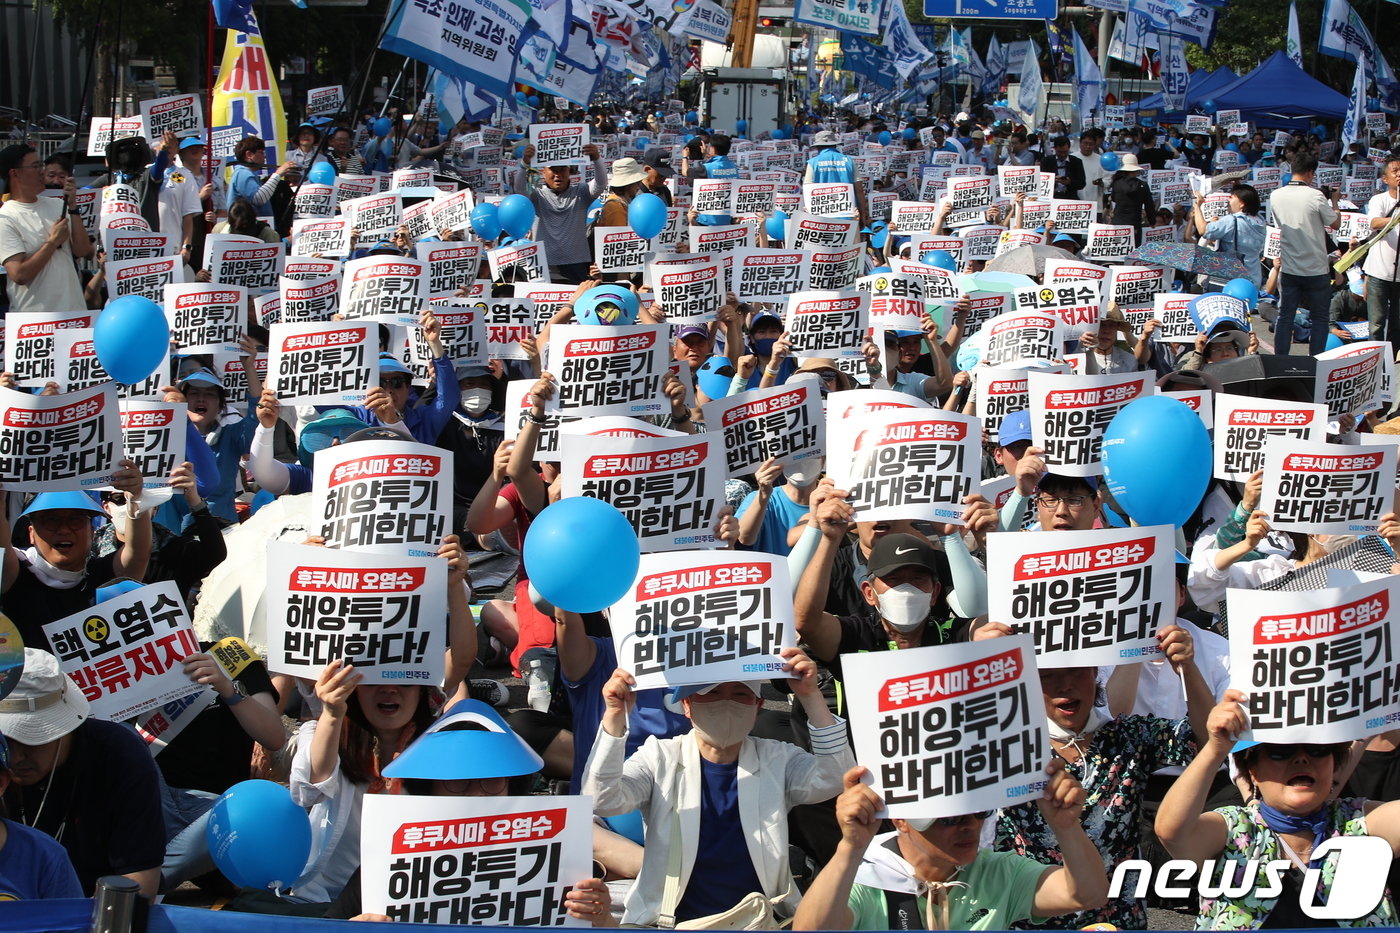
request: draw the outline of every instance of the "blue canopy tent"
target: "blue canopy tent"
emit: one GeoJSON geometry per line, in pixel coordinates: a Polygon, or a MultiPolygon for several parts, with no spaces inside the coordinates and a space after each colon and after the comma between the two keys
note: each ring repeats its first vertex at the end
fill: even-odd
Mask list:
{"type": "MultiPolygon", "coordinates": [[[[1227,66],[1223,66],[1213,71],[1199,69],[1188,76],[1187,102],[1188,110],[1196,107],[1204,101],[1212,99],[1211,95],[1218,89],[1238,80],[1239,76],[1227,66]]],[[[1136,107],[1138,115],[1155,117],[1157,123],[1179,123],[1184,120],[1185,112],[1161,112],[1165,104],[1163,95],[1159,92],[1141,100],[1136,107]]]]}
{"type": "Polygon", "coordinates": [[[1333,121],[1344,120],[1348,105],[1348,97],[1311,77],[1293,62],[1284,51],[1278,51],[1250,73],[1215,91],[1213,97],[1217,109],[1239,109],[1242,119],[1260,126],[1298,129],[1307,126],[1307,118],[1318,118],[1333,121]]]}

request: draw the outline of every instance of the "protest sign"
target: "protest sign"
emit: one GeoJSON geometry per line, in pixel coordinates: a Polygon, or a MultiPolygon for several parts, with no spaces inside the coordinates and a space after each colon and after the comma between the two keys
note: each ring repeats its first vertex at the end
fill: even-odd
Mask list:
{"type": "Polygon", "coordinates": [[[145,741],[152,756],[156,756],[203,711],[217,701],[217,694],[210,689],[172,700],[136,718],[132,724],[137,733],[145,741]]]}
{"type": "Polygon", "coordinates": [[[170,488],[170,473],[186,459],[186,445],[188,418],[188,406],[184,403],[170,403],[142,400],[121,400],[119,404],[123,451],[126,457],[134,462],[143,479],[143,487],[149,489],[170,488]]]}
{"type": "Polygon", "coordinates": [[[73,392],[114,381],[102,365],[95,352],[92,328],[66,328],[54,332],[53,349],[55,371],[53,378],[60,392],[73,392]]]}
{"type": "Polygon", "coordinates": [[[309,89],[307,93],[306,105],[308,114],[316,115],[337,114],[343,109],[344,103],[343,87],[339,85],[309,89]]]}
{"type": "Polygon", "coordinates": [[[1222,393],[1215,400],[1214,443],[1214,477],[1244,482],[1255,472],[1263,468],[1265,449],[1272,438],[1287,438],[1297,442],[1322,443],[1326,441],[1327,410],[1323,405],[1278,401],[1222,393]]]}
{"type": "Polygon", "coordinates": [[[134,187],[128,184],[115,183],[102,187],[98,226],[103,229],[113,225],[122,226],[132,226],[149,230],[149,225],[144,218],[141,211],[142,201],[141,193],[134,187]]]}
{"type": "Polygon", "coordinates": [[[965,294],[970,303],[963,324],[964,340],[980,333],[984,325],[993,318],[1008,312],[1011,307],[1013,295],[1001,292],[974,290],[965,294]]]}
{"type": "Polygon", "coordinates": [[[341,270],[341,263],[335,259],[310,257],[294,257],[288,258],[284,264],[283,275],[290,279],[307,281],[321,279],[332,276],[339,279],[341,270]]]}
{"type": "Polygon", "coordinates": [[[529,127],[529,144],[535,148],[531,163],[540,166],[582,166],[591,162],[582,150],[590,141],[590,126],[586,124],[553,124],[531,123],[529,127]]]}
{"type": "Polygon", "coordinates": [[[77,211],[85,230],[90,237],[96,237],[98,233],[97,224],[101,193],[101,189],[79,189],[74,195],[72,202],[72,209],[77,211]]]}
{"type": "Polygon", "coordinates": [[[1104,296],[1106,307],[1109,302],[1115,303],[1129,321],[1138,329],[1154,307],[1156,296],[1166,291],[1170,284],[1170,271],[1166,269],[1137,266],[1115,266],[1110,267],[1108,283],[1104,296]],[[1143,312],[1135,317],[1129,317],[1129,312],[1143,312]]]}
{"type": "MultiPolygon", "coordinates": [[[[691,249],[698,253],[730,253],[738,249],[754,246],[756,241],[754,228],[746,223],[728,225],[702,226],[692,226],[688,228],[688,236],[691,249]]],[[[728,269],[728,257],[725,264],[728,269]]]]}
{"type": "Polygon", "coordinates": [[[1198,333],[1210,333],[1220,324],[1229,323],[1241,330],[1248,330],[1249,307],[1245,302],[1233,296],[1220,293],[1206,293],[1192,298],[1186,306],[1198,333]]]}
{"type": "Polygon", "coordinates": [[[807,288],[814,290],[828,290],[847,289],[853,286],[862,268],[863,251],[859,246],[839,249],[815,249],[810,252],[810,266],[808,275],[807,288]]]}
{"type": "Polygon", "coordinates": [[[146,100],[140,103],[144,135],[148,140],[159,141],[166,132],[182,135],[189,135],[204,130],[205,123],[200,94],[183,94],[175,96],[146,100]]]}
{"type": "MultiPolygon", "coordinates": [[[[1006,416],[1019,411],[1028,411],[1030,406],[1027,391],[1027,368],[1000,368],[980,365],[973,370],[974,394],[977,415],[981,420],[988,440],[996,441],[1001,422],[1006,416]]],[[[1061,364],[1039,368],[1041,372],[1065,372],[1068,368],[1061,364]]]]}
{"type": "Polygon", "coordinates": [[[183,659],[201,651],[176,582],[168,581],[140,587],[44,626],[44,632],[63,671],[70,676],[90,705],[93,717],[119,722],[148,712],[176,698],[211,690],[193,682],[183,671],[183,659]]]}
{"type": "Polygon", "coordinates": [[[964,497],[976,491],[980,479],[981,425],[976,417],[938,410],[869,412],[856,423],[833,424],[829,432],[827,468],[838,488],[846,489],[856,522],[908,519],[963,525],[964,497]]]}
{"type": "Polygon", "coordinates": [[[1047,780],[1043,770],[1048,746],[1034,646],[1027,637],[1020,635],[967,643],[914,648],[893,652],[847,654],[842,659],[842,679],[850,710],[851,731],[857,759],[869,763],[874,788],[884,802],[884,816],[912,818],[953,817],[1033,800],[1042,794],[1047,780]]]}
{"type": "Polygon", "coordinates": [[[1331,416],[1358,415],[1378,406],[1383,384],[1384,365],[1381,358],[1384,351],[1378,345],[1357,356],[1347,356],[1345,347],[1319,354],[1317,358],[1313,403],[1326,405],[1331,416]]]}
{"type": "Polygon", "coordinates": [[[1193,344],[1199,333],[1189,311],[1189,306],[1194,296],[1187,293],[1167,292],[1154,296],[1153,317],[1161,323],[1154,335],[1159,342],[1193,344]]]}
{"type": "Polygon", "coordinates": [[[932,231],[936,225],[939,213],[939,204],[931,201],[893,201],[890,209],[889,232],[901,234],[919,233],[932,231]]]}
{"type": "Polygon", "coordinates": [[[479,311],[486,338],[486,352],[489,359],[509,359],[524,360],[529,358],[520,341],[533,339],[536,335],[534,306],[527,298],[489,298],[476,301],[473,306],[479,311]]]}
{"type": "Polygon", "coordinates": [[[247,243],[222,241],[212,244],[206,250],[208,270],[212,284],[243,288],[250,295],[260,295],[277,291],[278,277],[282,274],[285,257],[281,243],[247,243]]]}
{"type": "Polygon", "coordinates": [[[736,181],[732,179],[720,179],[698,178],[691,181],[691,209],[700,214],[709,214],[728,215],[732,213],[733,190],[736,181]]]}
{"type": "Polygon", "coordinates": [[[1049,363],[1059,362],[1066,329],[1058,316],[1029,312],[1012,311],[990,318],[980,331],[987,336],[982,360],[991,366],[1003,366],[1020,361],[1041,361],[1049,363]]]}
{"type": "Polygon", "coordinates": [[[1142,236],[1143,244],[1160,242],[1165,243],[1175,242],[1175,227],[1169,224],[1142,227],[1142,236]]]}
{"type": "Polygon", "coordinates": [[[340,312],[345,319],[366,319],[392,325],[416,325],[428,302],[429,269],[427,263],[417,259],[395,256],[368,256],[346,262],[345,267],[340,312]]]}
{"type": "Polygon", "coordinates": [[[9,492],[42,492],[109,487],[120,456],[120,423],[115,385],[108,384],[100,388],[49,396],[39,396],[0,387],[0,480],[0,485],[9,492]]]}
{"type": "Polygon", "coordinates": [[[667,686],[759,680],[783,676],[782,648],[797,645],[787,559],[765,554],[724,551],[684,551],[643,555],[636,581],[610,609],[610,622],[619,667],[635,676],[637,690],[667,686]]]}
{"type": "Polygon", "coordinates": [[[945,220],[945,224],[949,229],[984,224],[986,210],[992,203],[992,184],[995,179],[990,176],[976,176],[963,178],[950,178],[947,187],[947,202],[950,206],[950,210],[945,220]]]}
{"type": "MultiPolygon", "coordinates": [[[[402,196],[408,194],[401,189],[414,188],[433,188],[433,173],[430,169],[416,168],[395,169],[391,174],[390,189],[399,191],[402,196]]],[[[412,196],[417,197],[421,195],[415,191],[412,196]]],[[[437,189],[433,189],[431,193],[435,196],[437,189]]]]}
{"type": "Polygon", "coordinates": [[[723,502],[725,476],[717,437],[706,435],[646,438],[575,435],[565,432],[559,438],[564,496],[589,495],[607,502],[622,511],[637,532],[643,553],[722,546],[713,533],[717,514],[723,502]]]}
{"type": "Polygon", "coordinates": [[[1098,223],[1091,223],[1088,227],[1086,243],[1080,254],[1084,259],[1103,261],[1122,261],[1135,246],[1135,228],[1129,225],[1114,225],[1098,223]]]}
{"type": "Polygon", "coordinates": [[[927,234],[914,234],[910,239],[911,255],[923,262],[929,252],[947,252],[959,269],[964,266],[964,241],[962,236],[950,236],[927,234]]]}
{"type": "Polygon", "coordinates": [[[550,278],[547,252],[542,242],[518,241],[508,246],[487,250],[488,265],[493,281],[520,282],[548,282],[550,278]]]}
{"type": "Polygon", "coordinates": [[[378,182],[376,177],[372,176],[341,175],[337,175],[333,184],[337,206],[342,207],[347,218],[352,220],[353,226],[353,212],[354,208],[351,202],[374,193],[378,190],[378,182]]]}
{"type": "Polygon", "coordinates": [[[177,255],[153,259],[140,259],[106,263],[105,267],[111,300],[129,295],[138,295],[161,304],[165,285],[182,284],[186,281],[186,265],[177,255]]]}
{"type": "Polygon", "coordinates": [[[32,312],[10,311],[4,321],[4,352],[5,368],[15,376],[17,385],[42,389],[47,382],[55,378],[55,357],[54,336],[57,331],[67,329],[92,328],[98,312],[78,310],[66,312],[32,312]]]}
{"type": "Polygon", "coordinates": [[[713,255],[691,256],[689,261],[648,263],[648,269],[651,285],[657,301],[665,311],[668,322],[674,325],[703,324],[715,320],[716,313],[725,301],[725,278],[719,258],[713,255]]]}
{"type": "Polygon", "coordinates": [[[279,322],[294,323],[317,321],[330,321],[338,311],[338,300],[340,289],[340,279],[332,276],[304,281],[292,279],[285,274],[279,277],[279,322]]]}
{"type": "MultiPolygon", "coordinates": [[[[590,798],[554,796],[494,797],[418,797],[398,795],[366,795],[361,832],[360,903],[364,910],[382,914],[395,921],[487,927],[563,927],[581,925],[566,913],[566,895],[576,883],[592,875],[592,804],[590,798]]],[[[480,723],[495,732],[495,723],[480,723]]]]}
{"type": "Polygon", "coordinates": [[[1002,256],[1011,250],[1024,245],[1045,245],[1047,237],[1033,230],[1019,229],[1005,229],[999,236],[995,256],[1002,256]]]}
{"type": "Polygon", "coordinates": [[[1118,665],[1162,657],[1156,634],[1161,627],[1174,624],[1176,600],[1174,534],[1170,525],[1078,531],[1059,530],[1049,534],[1002,534],[988,536],[988,610],[991,617],[1031,636],[1041,668],[1118,665]]]}
{"type": "Polygon", "coordinates": [[[470,214],[474,207],[473,193],[468,188],[430,202],[430,224],[432,232],[449,231],[466,231],[470,226],[470,214]]]}
{"type": "Polygon", "coordinates": [[[854,187],[851,183],[805,183],[802,187],[802,210],[816,216],[853,217],[857,210],[854,187]]]}
{"type": "Polygon", "coordinates": [[[641,271],[652,248],[650,241],[641,237],[629,227],[606,227],[600,226],[593,229],[593,241],[595,261],[601,272],[608,273],[641,271]]]}
{"type": "Polygon", "coordinates": [[[119,117],[93,117],[90,122],[86,155],[90,157],[105,157],[108,145],[114,140],[145,135],[144,130],[144,118],[140,115],[119,117]]]}
{"type": "Polygon", "coordinates": [[[481,248],[479,244],[456,241],[429,241],[417,243],[415,247],[415,257],[426,266],[428,279],[425,288],[428,299],[451,298],[463,286],[476,278],[481,258],[481,248]]]}
{"type": "Polygon", "coordinates": [[[1034,164],[1025,166],[1007,165],[997,165],[998,194],[1004,198],[1012,198],[1019,193],[1024,193],[1028,196],[1035,196],[1040,190],[1039,166],[1034,164]]]}
{"type": "Polygon", "coordinates": [[[1154,393],[1154,380],[1150,374],[1070,375],[1031,370],[1027,375],[1034,445],[1046,451],[1042,456],[1051,473],[1069,476],[1096,476],[1102,473],[1101,446],[1104,432],[1119,410],[1134,400],[1154,393]]]}
{"type": "Polygon", "coordinates": [[[367,683],[440,685],[445,666],[448,561],[435,557],[411,558],[273,541],[267,547],[265,596],[269,671],[314,679],[331,660],[341,659],[354,666],[367,683]]]}
{"type": "Polygon", "coordinates": [[[179,352],[186,354],[211,354],[217,352],[237,350],[240,336],[246,331],[247,293],[246,288],[221,284],[198,283],[181,285],[167,285],[164,290],[164,309],[171,331],[171,338],[179,352]]]}
{"type": "MultiPolygon", "coordinates": [[[[485,328],[480,309],[473,304],[468,306],[465,300],[461,300],[463,306],[452,304],[438,304],[432,308],[440,326],[440,338],[447,356],[457,365],[487,365],[490,359],[487,349],[485,328]]],[[[414,329],[421,334],[421,329],[414,329]]]]}
{"type": "Polygon", "coordinates": [[[169,234],[119,228],[107,228],[102,231],[102,238],[108,262],[120,262],[130,260],[158,258],[171,255],[176,252],[173,235],[169,234]]]}
{"type": "Polygon", "coordinates": [[[283,404],[300,405],[363,405],[370,388],[378,385],[378,330],[370,325],[353,322],[274,323],[269,329],[269,384],[283,404]]]}
{"type": "Polygon", "coordinates": [[[667,325],[598,326],[594,325],[558,325],[551,330],[549,367],[557,379],[557,391],[546,409],[576,416],[607,415],[643,416],[668,412],[671,404],[661,394],[669,350],[667,325]]]}
{"type": "Polygon", "coordinates": [[[799,356],[860,357],[869,326],[868,320],[870,295],[864,292],[848,291],[802,291],[789,296],[786,319],[786,329],[794,353],[799,356]]]}
{"type": "Polygon", "coordinates": [[[870,293],[869,325],[886,331],[905,330],[922,331],[925,308],[923,279],[917,276],[888,273],[879,273],[863,277],[857,281],[856,288],[870,293]]]}
{"type": "Polygon", "coordinates": [[[958,276],[951,271],[926,263],[900,259],[892,259],[887,263],[894,273],[913,276],[921,280],[926,302],[952,304],[960,298],[961,286],[958,276]]]}
{"type": "Polygon", "coordinates": [[[706,402],[702,407],[709,432],[723,433],[727,474],[733,478],[754,472],[763,462],[771,458],[793,463],[823,456],[825,442],[825,421],[819,383],[810,379],[795,379],[782,386],[744,391],[732,396],[706,402]]]}
{"type": "Polygon", "coordinates": [[[807,287],[813,254],[809,251],[772,249],[742,249],[734,251],[730,273],[731,289],[741,301],[759,301],[780,300],[807,287]]]}
{"type": "Polygon", "coordinates": [[[1364,356],[1374,349],[1380,351],[1381,372],[1380,383],[1377,396],[1372,400],[1372,407],[1378,407],[1395,400],[1395,376],[1396,360],[1388,342],[1369,339],[1368,322],[1339,322],[1338,326],[1353,332],[1357,339],[1346,342],[1339,348],[1335,348],[1324,352],[1323,357],[1329,359],[1364,356]]]}
{"type": "MultiPolygon", "coordinates": [[[[245,373],[245,361],[241,353],[225,353],[213,354],[213,370],[223,386],[227,397],[235,408],[241,408],[248,392],[247,377],[245,373]]],[[[264,351],[254,357],[254,370],[259,379],[266,385],[272,385],[268,381],[268,365],[269,355],[264,351]]]]}
{"type": "Polygon", "coordinates": [[[741,179],[735,181],[733,189],[733,213],[737,215],[766,214],[773,212],[777,186],[775,182],[754,181],[741,179]]]}
{"type": "Polygon", "coordinates": [[[1274,743],[1334,743],[1369,737],[1400,722],[1400,675],[1396,668],[1400,597],[1396,577],[1386,577],[1341,588],[1277,592],[1237,589],[1227,590],[1232,686],[1245,692],[1250,728],[1241,739],[1274,743]]]}
{"type": "Polygon", "coordinates": [[[1097,203],[1090,201],[1055,199],[1051,201],[1050,220],[1054,222],[1056,233],[1067,233],[1082,234],[1088,232],[1097,213],[1097,203]]]}
{"type": "Polygon", "coordinates": [[[1383,515],[1393,510],[1395,497],[1396,450],[1390,446],[1364,448],[1279,437],[1269,439],[1265,449],[1263,487],[1260,509],[1268,514],[1273,530],[1321,534],[1376,533],[1383,515]]]}
{"type": "Polygon", "coordinates": [[[1016,288],[1013,294],[1013,308],[1017,312],[1056,316],[1068,329],[1075,330],[1085,327],[1093,327],[1098,323],[1101,301],[1100,282],[1084,279],[1053,284],[1024,286],[1016,288]]]}
{"type": "Polygon", "coordinates": [[[859,230],[859,222],[855,220],[846,220],[830,217],[820,217],[807,212],[797,212],[788,219],[784,244],[788,249],[846,249],[855,245],[859,230]]]}
{"type": "Polygon", "coordinates": [[[1002,235],[1007,229],[998,225],[981,224],[959,228],[964,244],[964,261],[989,260],[995,256],[1002,235]]]}
{"type": "Polygon", "coordinates": [[[327,546],[392,556],[435,557],[443,538],[452,531],[453,452],[437,447],[414,443],[374,440],[326,448],[315,452],[310,515],[313,519],[311,532],[324,538],[327,546]]]}
{"type": "Polygon", "coordinates": [[[398,194],[385,194],[379,193],[346,200],[339,204],[341,213],[352,221],[362,242],[370,243],[391,237],[402,221],[403,209],[403,198],[398,194]]]}

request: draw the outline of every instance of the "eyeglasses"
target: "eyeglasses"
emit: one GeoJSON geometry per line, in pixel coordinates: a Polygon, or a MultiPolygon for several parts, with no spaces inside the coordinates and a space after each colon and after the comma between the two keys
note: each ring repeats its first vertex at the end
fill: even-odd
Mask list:
{"type": "Polygon", "coordinates": [[[1329,745],[1315,745],[1293,744],[1291,745],[1263,745],[1263,754],[1272,761],[1278,762],[1287,761],[1294,757],[1300,750],[1310,758],[1318,759],[1332,757],[1337,747],[1329,745]]]}
{"type": "Polygon", "coordinates": [[[127,500],[127,495],[123,492],[104,492],[99,493],[102,503],[110,503],[116,505],[125,505],[127,500]]]}
{"type": "Polygon", "coordinates": [[[837,383],[839,379],[839,375],[837,372],[829,370],[821,370],[817,374],[823,382],[837,383]]]}
{"type": "Polygon", "coordinates": [[[90,523],[92,518],[90,513],[75,510],[66,512],[48,511],[35,513],[30,521],[37,527],[56,530],[61,527],[74,528],[80,528],[90,523]]]}
{"type": "Polygon", "coordinates": [[[1090,499],[1090,497],[1081,495],[1077,496],[1062,496],[1038,495],[1035,500],[1037,506],[1049,509],[1056,509],[1062,504],[1072,510],[1083,507],[1090,499]]]}
{"type": "Polygon", "coordinates": [[[915,819],[905,819],[910,827],[916,831],[921,832],[935,825],[946,828],[952,828],[962,825],[971,820],[983,821],[992,816],[995,811],[987,810],[951,817],[915,819]]]}
{"type": "Polygon", "coordinates": [[[409,380],[401,376],[399,377],[392,377],[380,379],[382,386],[387,389],[400,389],[409,386],[409,380]]]}
{"type": "Polygon", "coordinates": [[[438,788],[445,796],[502,796],[508,791],[509,778],[501,776],[484,778],[451,780],[443,780],[438,783],[438,788]]]}

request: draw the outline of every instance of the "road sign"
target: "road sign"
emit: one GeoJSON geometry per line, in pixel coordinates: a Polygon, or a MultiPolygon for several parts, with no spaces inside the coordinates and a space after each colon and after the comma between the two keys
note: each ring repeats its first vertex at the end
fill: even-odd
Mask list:
{"type": "Polygon", "coordinates": [[[1058,16],[1058,0],[924,0],[924,16],[946,18],[971,18],[1033,20],[1054,19],[1058,16]]]}

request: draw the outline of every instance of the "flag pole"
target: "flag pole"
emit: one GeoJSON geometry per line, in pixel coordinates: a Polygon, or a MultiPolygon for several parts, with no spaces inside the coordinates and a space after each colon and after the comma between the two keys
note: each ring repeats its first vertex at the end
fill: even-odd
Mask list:
{"type": "Polygon", "coordinates": [[[207,75],[205,149],[205,184],[212,183],[213,170],[212,151],[212,134],[215,69],[214,61],[215,39],[215,21],[212,1],[207,7],[206,71],[207,75]]]}

